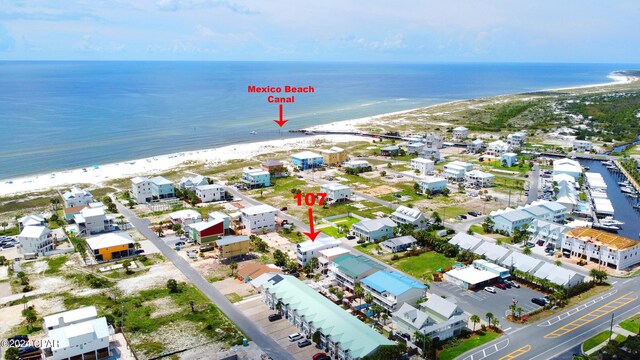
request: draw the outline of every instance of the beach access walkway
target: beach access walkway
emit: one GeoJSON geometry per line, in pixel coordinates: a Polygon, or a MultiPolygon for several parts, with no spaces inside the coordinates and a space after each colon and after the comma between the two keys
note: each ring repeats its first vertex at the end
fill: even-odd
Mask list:
{"type": "Polygon", "coordinates": [[[264,334],[255,324],[252,319],[248,318],[239,310],[218,290],[203,277],[185,260],[181,257],[149,228],[149,221],[137,217],[133,212],[116,200],[115,202],[119,213],[123,214],[130,222],[141,234],[155,245],[165,257],[171,261],[175,267],[179,270],[213,303],[253,341],[267,354],[274,359],[291,360],[295,359],[291,355],[268,335],[264,334]]]}

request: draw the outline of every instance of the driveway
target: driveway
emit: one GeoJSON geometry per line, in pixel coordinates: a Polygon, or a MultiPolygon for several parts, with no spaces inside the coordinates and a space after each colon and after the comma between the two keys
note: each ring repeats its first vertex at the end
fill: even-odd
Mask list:
{"type": "Polygon", "coordinates": [[[283,346],[288,353],[293,355],[296,359],[303,360],[310,360],[314,354],[323,351],[316,348],[314,344],[308,346],[303,348],[299,348],[296,341],[292,342],[288,341],[288,335],[299,332],[300,331],[285,318],[272,322],[268,321],[268,315],[275,313],[265,305],[259,296],[250,300],[241,302],[237,306],[246,316],[252,319],[263,332],[270,335],[274,341],[283,346]]]}

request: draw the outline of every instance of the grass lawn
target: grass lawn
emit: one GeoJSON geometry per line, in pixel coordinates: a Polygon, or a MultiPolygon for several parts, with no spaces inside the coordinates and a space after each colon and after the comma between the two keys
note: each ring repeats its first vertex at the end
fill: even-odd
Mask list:
{"type": "Polygon", "coordinates": [[[338,225],[345,225],[350,229],[352,225],[360,221],[358,218],[344,216],[346,217],[341,217],[336,219],[330,220],[332,222],[338,225]]]}
{"type": "Polygon", "coordinates": [[[474,232],[480,234],[485,234],[485,233],[481,225],[473,225],[469,228],[474,232]]]}
{"type": "Polygon", "coordinates": [[[10,227],[12,228],[7,228],[0,231],[0,236],[13,236],[21,234],[18,227],[10,227]]]}
{"type": "Polygon", "coordinates": [[[583,343],[582,351],[585,352],[591,349],[608,340],[609,338],[609,331],[607,330],[598,334],[587,340],[583,343]]]}
{"type": "Polygon", "coordinates": [[[236,293],[231,293],[224,296],[232,303],[235,303],[241,301],[243,298],[239,295],[236,293]]]}
{"type": "Polygon", "coordinates": [[[299,231],[294,229],[291,232],[279,231],[278,234],[283,237],[290,241],[292,243],[298,244],[308,239],[304,234],[300,233],[300,236],[298,236],[299,231]]]}
{"type": "Polygon", "coordinates": [[[622,328],[633,333],[637,334],[640,330],[640,314],[636,315],[623,321],[619,324],[622,328]]]}
{"type": "Polygon", "coordinates": [[[61,267],[66,263],[68,259],[67,255],[61,255],[63,256],[51,257],[47,258],[46,260],[48,264],[48,268],[45,272],[45,274],[55,274],[59,272],[60,272],[61,267]]]}
{"type": "Polygon", "coordinates": [[[431,274],[435,273],[438,268],[447,268],[453,266],[457,261],[453,258],[448,258],[441,254],[434,251],[426,252],[419,255],[406,258],[402,258],[391,265],[414,277],[428,282],[432,280],[431,274]]]}
{"type": "Polygon", "coordinates": [[[334,238],[340,238],[345,236],[345,234],[339,233],[338,229],[332,226],[328,226],[330,227],[327,227],[320,229],[321,232],[334,238]]]}
{"type": "Polygon", "coordinates": [[[470,338],[462,340],[460,344],[457,346],[444,350],[440,353],[438,358],[441,360],[451,360],[468,351],[479,346],[492,341],[500,337],[501,335],[496,333],[487,331],[480,335],[474,334],[470,338]]]}

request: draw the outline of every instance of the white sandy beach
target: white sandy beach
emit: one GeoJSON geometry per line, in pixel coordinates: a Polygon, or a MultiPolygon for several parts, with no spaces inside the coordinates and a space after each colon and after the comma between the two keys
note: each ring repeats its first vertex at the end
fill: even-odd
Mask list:
{"type": "Polygon", "coordinates": [[[0,196],[38,191],[54,188],[67,187],[76,184],[99,184],[105,181],[121,178],[133,177],[139,175],[152,175],[156,173],[167,171],[187,161],[199,161],[206,162],[212,165],[220,165],[227,161],[235,159],[249,159],[258,155],[295,149],[312,148],[315,141],[324,140],[330,143],[335,143],[357,141],[368,141],[372,139],[349,135],[318,135],[239,144],[209,149],[183,152],[109,164],[101,165],[97,168],[76,169],[44,174],[0,180],[0,196]]]}

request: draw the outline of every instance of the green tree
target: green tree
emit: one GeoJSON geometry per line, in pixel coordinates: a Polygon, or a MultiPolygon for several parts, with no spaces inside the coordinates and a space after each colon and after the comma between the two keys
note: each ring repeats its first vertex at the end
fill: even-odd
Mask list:
{"type": "Polygon", "coordinates": [[[487,216],[482,224],[483,231],[486,233],[492,233],[494,229],[495,222],[493,220],[490,216],[487,216]]]}
{"type": "Polygon", "coordinates": [[[292,261],[288,261],[285,268],[286,272],[290,274],[292,273],[296,273],[298,269],[298,266],[296,262],[292,261]]]}
{"type": "Polygon", "coordinates": [[[28,329],[32,330],[34,324],[37,322],[37,313],[33,306],[30,306],[22,310],[22,314],[26,321],[28,325],[28,329]]]}
{"type": "Polygon", "coordinates": [[[60,199],[57,197],[53,197],[55,198],[51,198],[50,201],[53,210],[56,211],[59,209],[60,199]]]}
{"type": "Polygon", "coordinates": [[[442,223],[442,219],[437,211],[433,211],[432,216],[433,223],[438,226],[440,226],[442,223]]]}
{"type": "Polygon", "coordinates": [[[528,255],[532,253],[532,251],[529,247],[525,247],[523,250],[523,254],[528,255]]]}
{"type": "Polygon", "coordinates": [[[274,261],[276,266],[285,266],[288,260],[288,258],[286,254],[282,251],[280,249],[276,249],[273,254],[274,261]]]}
{"type": "Polygon", "coordinates": [[[2,223],[0,225],[2,226],[3,230],[4,232],[7,226],[8,226],[8,222],[6,221],[2,221],[2,223]]]}
{"type": "Polygon", "coordinates": [[[162,221],[160,221],[156,229],[156,232],[158,237],[162,237],[164,233],[163,224],[165,223],[162,221]]]}
{"type": "Polygon", "coordinates": [[[355,297],[356,298],[360,300],[360,306],[362,303],[362,299],[364,295],[364,289],[361,284],[360,282],[356,282],[354,286],[353,292],[355,297]]]}
{"type": "Polygon", "coordinates": [[[364,302],[370,305],[373,304],[373,295],[371,293],[367,292],[364,296],[364,302]]]}
{"type": "Polygon", "coordinates": [[[233,276],[235,272],[238,268],[238,264],[234,261],[232,261],[229,265],[231,271],[231,275],[233,276]]]}
{"type": "Polygon", "coordinates": [[[123,267],[124,268],[126,273],[130,273],[130,269],[129,268],[131,265],[132,264],[130,260],[126,259],[128,260],[126,260],[122,263],[123,267]]]}
{"type": "Polygon", "coordinates": [[[426,359],[431,357],[432,339],[428,336],[420,332],[416,331],[413,335],[414,339],[414,343],[417,347],[421,349],[422,357],[426,359]]]}
{"type": "Polygon", "coordinates": [[[590,270],[589,274],[593,279],[593,281],[599,284],[601,284],[606,280],[608,276],[605,270],[591,269],[593,270],[590,270]]]}
{"type": "Polygon", "coordinates": [[[316,345],[317,348],[320,344],[321,339],[321,335],[320,331],[316,330],[313,334],[312,336],[312,340],[316,345]]]}
{"type": "Polygon", "coordinates": [[[470,320],[473,324],[473,330],[475,333],[475,329],[478,322],[479,323],[481,320],[479,316],[475,314],[473,314],[470,318],[470,320]]]}
{"type": "Polygon", "coordinates": [[[179,292],[179,287],[178,282],[174,279],[170,279],[168,280],[166,285],[170,293],[175,293],[179,292]]]}
{"type": "Polygon", "coordinates": [[[420,183],[414,183],[413,185],[413,189],[415,193],[419,194],[421,190],[421,188],[419,184],[420,183]]]}
{"type": "Polygon", "coordinates": [[[19,354],[19,349],[16,347],[10,347],[6,349],[4,357],[5,360],[18,360],[20,359],[19,354]]]}
{"type": "Polygon", "coordinates": [[[488,311],[485,315],[486,319],[487,317],[487,321],[490,325],[492,321],[492,320],[494,317],[493,313],[489,312],[488,311]]]}

